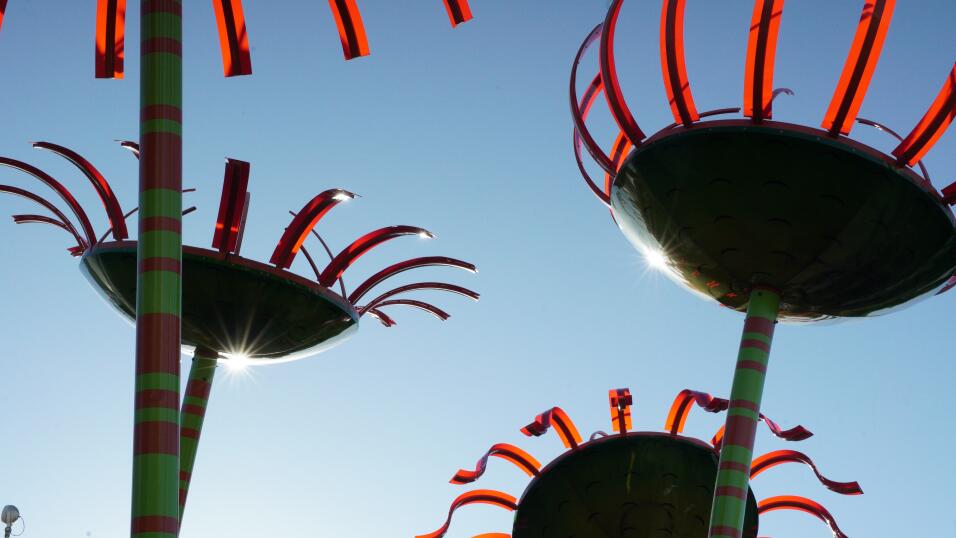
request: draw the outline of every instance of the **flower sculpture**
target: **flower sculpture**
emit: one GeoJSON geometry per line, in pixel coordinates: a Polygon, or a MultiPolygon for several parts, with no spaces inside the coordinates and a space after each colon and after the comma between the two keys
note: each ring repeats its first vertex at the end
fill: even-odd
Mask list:
{"type": "MultiPolygon", "coordinates": [[[[540,436],[553,429],[568,450],[545,466],[521,448],[503,443],[493,445],[471,469],[461,469],[450,479],[452,484],[470,484],[485,474],[491,456],[511,463],[533,478],[520,499],[496,490],[473,490],[460,495],[454,500],[445,523],[437,530],[416,538],[441,538],[448,531],[454,511],[469,504],[491,504],[516,513],[512,534],[496,533],[479,535],[485,538],[542,538],[576,536],[680,536],[689,538],[706,536],[716,475],[729,469],[724,465],[718,466],[718,450],[725,438],[722,427],[709,443],[680,435],[694,404],[713,414],[729,409],[729,401],[686,389],[675,399],[662,432],[630,432],[632,396],[628,388],[608,391],[613,434],[598,431],[584,442],[571,418],[559,407],[550,408],[521,430],[526,436],[540,436]]],[[[746,510],[743,537],[756,538],[761,515],[775,510],[788,509],[808,512],[826,523],[837,538],[845,538],[831,513],[814,500],[792,495],[771,497],[757,502],[751,489],[743,493],[746,510]]],[[[762,455],[742,471],[753,477],[784,463],[802,463],[810,468],[824,487],[843,495],[863,494],[857,482],[836,482],[825,477],[807,455],[793,450],[778,450],[762,455]]],[[[801,426],[785,430],[762,414],[760,418],[778,438],[797,442],[813,435],[801,426]]]]}
{"type": "Polygon", "coordinates": [[[773,98],[791,91],[773,87],[774,59],[779,26],[784,23],[783,0],[756,0],[751,19],[742,106],[698,112],[684,58],[683,27],[685,0],[662,0],[660,53],[663,81],[674,122],[649,137],[639,126],[625,100],[616,71],[614,39],[623,0],[613,0],[604,21],[589,34],[574,59],[570,87],[575,156],[589,188],[610,209],[619,228],[650,263],[693,292],[734,310],[747,312],[732,393],[725,448],[720,462],[737,464],[741,470],[719,475],[710,536],[739,538],[744,515],[742,498],[727,493],[746,491],[748,477],[742,467],[749,464],[775,321],[802,322],[877,315],[956,285],[956,220],[949,206],[956,204],[956,183],[937,191],[921,161],[956,116],[956,67],[951,70],[926,113],[905,137],[874,120],[857,117],[892,19],[895,0],[866,0],[840,80],[819,128],[773,120],[773,98]],[[586,116],[602,93],[620,131],[609,152],[605,152],[586,128],[586,116]],[[855,122],[876,127],[898,138],[897,147],[889,155],[848,137],[855,122]],[[599,70],[579,99],[577,79],[578,65],[592,44],[600,43],[599,70]],[[604,186],[597,185],[582,162],[582,146],[605,172],[604,186]],[[741,112],[743,118],[711,119],[741,112]]]}
{"type": "MultiPolygon", "coordinates": [[[[247,191],[250,163],[228,158],[211,250],[194,246],[183,246],[182,344],[195,353],[181,410],[180,516],[185,503],[217,360],[257,364],[287,360],[315,354],[337,345],[357,331],[361,317],[368,313],[389,328],[396,323],[385,311],[400,306],[419,308],[445,321],[450,315],[428,302],[405,297],[406,293],[421,290],[441,290],[478,300],[479,295],[470,289],[443,282],[420,282],[397,287],[370,298],[370,292],[385,281],[405,271],[430,266],[445,266],[476,272],[474,264],[443,256],[416,257],[384,267],[347,294],[342,275],[359,257],[382,243],[407,235],[433,238],[429,231],[413,226],[390,226],[367,233],[334,256],[314,227],[333,207],[356,196],[342,189],[329,189],[317,195],[296,213],[280,238],[268,264],[240,256],[250,196],[247,191]],[[321,271],[304,244],[311,234],[327,251],[331,260],[321,271]],[[288,270],[300,251],[307,260],[316,278],[306,278],[288,270]]],[[[110,227],[98,237],[87,213],[64,185],[38,168],[23,162],[0,156],[0,164],[29,174],[56,192],[68,206],[73,219],[47,199],[29,190],[0,184],[0,191],[29,199],[50,213],[14,215],[17,224],[38,223],[52,225],[68,232],[74,244],[67,251],[80,258],[80,270],[113,307],[130,320],[135,317],[137,290],[137,241],[131,241],[124,221],[140,208],[124,212],[105,177],[87,160],[69,148],[46,142],[36,142],[34,147],[54,152],[72,162],[92,184],[103,203],[110,227]]],[[[152,386],[137,401],[156,413],[180,411],[177,392],[164,385],[170,379],[156,375],[152,386]]],[[[159,231],[169,222],[165,217],[152,216],[159,231]]],[[[131,141],[122,144],[138,156],[139,146],[131,141]]],[[[171,265],[152,261],[162,271],[175,272],[171,265]]],[[[158,421],[159,427],[176,427],[175,423],[158,421]]]]}

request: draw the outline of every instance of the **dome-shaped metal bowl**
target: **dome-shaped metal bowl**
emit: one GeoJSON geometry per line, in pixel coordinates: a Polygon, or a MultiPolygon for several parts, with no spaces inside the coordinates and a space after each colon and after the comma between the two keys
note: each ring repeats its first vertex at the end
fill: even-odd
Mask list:
{"type": "Polygon", "coordinates": [[[876,315],[938,290],[956,270],[956,229],[952,212],[924,179],[872,148],[845,138],[833,138],[823,131],[777,122],[755,124],[747,119],[701,123],[692,127],[664,130],[637,148],[623,164],[612,187],[611,202],[615,218],[629,240],[643,252],[660,260],[668,272],[684,285],[733,309],[745,311],[750,289],[754,284],[769,285],[782,292],[781,320],[802,321],[876,315]]]}
{"type": "MultiPolygon", "coordinates": [[[[518,505],[513,532],[513,538],[565,538],[569,536],[645,537],[664,536],[707,538],[714,486],[717,474],[718,456],[713,447],[694,439],[653,432],[632,432],[625,436],[615,435],[589,442],[560,456],[542,470],[525,491],[518,505]]],[[[757,504],[752,491],[748,495],[744,538],[756,538],[758,530],[757,504]]]]}
{"type": "MultiPolygon", "coordinates": [[[[347,301],[317,283],[253,260],[184,245],[182,271],[182,339],[184,345],[205,347],[225,354],[269,360],[298,358],[317,353],[341,343],[357,330],[359,316],[347,301]]],[[[124,241],[98,244],[81,258],[81,270],[98,291],[117,309],[131,321],[135,314],[136,292],[136,242],[124,241]]]]}

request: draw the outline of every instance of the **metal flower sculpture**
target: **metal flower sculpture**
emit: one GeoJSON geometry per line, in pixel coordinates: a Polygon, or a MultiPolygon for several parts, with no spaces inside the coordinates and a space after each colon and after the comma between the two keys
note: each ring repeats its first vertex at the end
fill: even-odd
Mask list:
{"type": "MultiPolygon", "coordinates": [[[[387,240],[409,235],[433,238],[429,231],[413,226],[390,226],[369,232],[335,255],[314,228],[329,210],[356,195],[338,188],[321,192],[293,216],[267,264],[240,256],[250,196],[247,191],[250,163],[228,158],[212,249],[183,246],[182,343],[195,353],[181,410],[180,517],[185,502],[217,361],[240,361],[253,364],[289,360],[315,354],[337,345],[356,332],[360,318],[368,313],[390,328],[396,322],[385,311],[398,305],[421,309],[444,321],[450,314],[427,302],[403,297],[409,292],[428,289],[450,292],[478,300],[479,294],[466,288],[444,282],[421,282],[399,286],[369,299],[369,293],[386,280],[407,270],[431,266],[448,266],[476,273],[475,265],[457,259],[438,256],[412,258],[383,268],[347,294],[342,275],[359,257],[387,240]],[[303,243],[312,234],[328,253],[331,260],[322,271],[303,243]],[[316,278],[305,278],[288,270],[300,251],[306,259],[316,278]]],[[[43,171],[24,162],[0,157],[0,164],[27,173],[55,191],[71,210],[75,221],[48,200],[31,191],[1,184],[0,191],[29,199],[46,209],[49,215],[21,214],[12,217],[17,224],[44,223],[67,231],[74,243],[67,251],[80,258],[80,268],[88,280],[123,315],[133,321],[136,312],[137,242],[131,240],[124,221],[139,209],[124,212],[106,179],[92,164],[73,150],[46,142],[36,142],[34,147],[54,152],[72,162],[92,184],[104,205],[110,228],[97,237],[88,215],[65,186],[43,171]]],[[[146,406],[171,411],[180,410],[175,391],[162,385],[166,378],[159,376],[147,393],[136,400],[146,406]]],[[[163,233],[164,226],[179,226],[164,216],[149,216],[155,225],[151,233],[163,233]]],[[[154,258],[148,262],[163,271],[175,271],[177,267],[154,258]]],[[[139,146],[131,141],[121,143],[138,156],[139,146]]],[[[175,427],[175,423],[159,422],[157,427],[175,427]]]]}
{"type": "MultiPolygon", "coordinates": [[[[559,407],[550,408],[521,430],[526,436],[540,436],[553,429],[568,450],[545,466],[523,449],[504,443],[495,444],[479,459],[474,469],[460,469],[449,482],[460,485],[475,482],[486,472],[489,458],[495,457],[513,464],[532,478],[520,499],[499,491],[479,489],[461,494],[453,501],[445,523],[435,531],[416,538],[441,538],[448,531],[454,511],[469,504],[490,504],[515,512],[512,534],[490,533],[475,538],[542,538],[576,536],[706,536],[716,475],[731,468],[718,463],[718,451],[724,439],[722,427],[710,443],[680,435],[694,404],[711,413],[726,411],[730,402],[688,389],[680,392],[673,404],[662,432],[630,432],[632,396],[627,388],[608,391],[613,434],[597,431],[584,443],[572,419],[559,407]]],[[[832,515],[820,504],[810,499],[791,495],[771,497],[757,502],[749,489],[741,493],[746,510],[745,538],[757,537],[759,516],[780,509],[799,510],[815,516],[827,524],[837,538],[845,538],[832,515]]],[[[858,482],[836,482],[825,477],[807,455],[793,450],[778,450],[765,454],[741,470],[753,477],[784,463],[801,463],[810,468],[824,487],[843,495],[863,494],[858,482]]],[[[759,417],[778,438],[798,442],[813,435],[801,426],[785,430],[763,415],[759,417]]]]}
{"type": "MultiPolygon", "coordinates": [[[[779,25],[784,23],[783,0],[756,0],[750,27],[741,118],[712,120],[713,116],[740,113],[739,107],[697,112],[684,59],[683,28],[685,0],[662,0],[660,66],[674,123],[648,137],[638,125],[623,96],[616,73],[614,39],[623,0],[612,1],[604,22],[596,26],[581,46],[573,64],[570,87],[575,156],[589,188],[610,209],[618,226],[646,259],[688,289],[731,309],[747,312],[731,403],[735,424],[728,423],[728,437],[740,441],[735,450],[722,453],[722,462],[750,465],[753,431],[756,426],[775,320],[804,322],[876,315],[956,285],[956,220],[949,206],[956,203],[956,183],[937,192],[921,161],[956,116],[956,66],[947,75],[941,90],[923,117],[906,136],[858,115],[893,15],[895,0],[867,0],[844,69],[820,128],[772,120],[774,97],[791,91],[773,87],[774,59],[779,25]],[[603,150],[585,126],[588,113],[602,92],[620,131],[609,153],[603,150]],[[847,137],[855,122],[877,127],[900,140],[890,155],[847,137]],[[577,67],[590,46],[600,42],[600,69],[579,100],[577,67]],[[603,187],[594,183],[582,161],[582,145],[606,173],[603,187]]],[[[743,515],[740,499],[724,492],[746,490],[747,475],[741,472],[720,474],[710,536],[738,537],[743,515]]]]}

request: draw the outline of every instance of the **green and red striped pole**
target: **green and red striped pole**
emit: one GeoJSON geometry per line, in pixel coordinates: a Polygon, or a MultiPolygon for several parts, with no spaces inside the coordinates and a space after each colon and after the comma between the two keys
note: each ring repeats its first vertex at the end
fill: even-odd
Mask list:
{"type": "Polygon", "coordinates": [[[774,329],[779,309],[780,296],[774,289],[755,287],[751,294],[736,366],[721,451],[712,507],[709,538],[741,538],[745,519],[749,487],[750,469],[753,458],[754,439],[759,419],[761,402],[774,329]]]}
{"type": "Polygon", "coordinates": [[[141,56],[140,178],[136,324],[136,377],[131,536],[138,538],[176,538],[179,526],[179,417],[181,282],[182,143],[181,138],[182,55],[181,51],[182,7],[180,0],[141,0],[141,56]]]}
{"type": "Polygon", "coordinates": [[[202,428],[210,392],[214,378],[217,361],[217,353],[198,346],[194,355],[183,400],[180,418],[179,516],[181,525],[184,510],[197,453],[202,428]]]}

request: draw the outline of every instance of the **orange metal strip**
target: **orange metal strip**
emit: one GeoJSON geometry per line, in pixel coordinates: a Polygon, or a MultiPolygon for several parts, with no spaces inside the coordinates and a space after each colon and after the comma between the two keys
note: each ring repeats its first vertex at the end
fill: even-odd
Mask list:
{"type": "Polygon", "coordinates": [[[892,17],[896,0],[867,0],[865,4],[849,54],[836,89],[823,122],[822,127],[834,135],[841,134],[848,135],[854,123],[879,59],[882,48],[892,17]]]}
{"type": "MultiPolygon", "coordinates": [[[[126,0],[98,0],[97,11],[97,23],[95,41],[95,78],[115,78],[122,79],[124,75],[124,57],[126,0]]],[[[0,8],[0,22],[2,22],[2,17],[6,2],[4,1],[0,8]]]]}
{"type": "Polygon", "coordinates": [[[684,15],[686,0],[664,0],[661,18],[660,45],[661,63],[665,88],[675,122],[688,126],[699,119],[692,95],[686,71],[686,65],[684,53],[684,15]]]}
{"type": "Polygon", "coordinates": [[[246,75],[252,74],[250,50],[247,32],[241,0],[213,0],[213,5],[216,17],[220,40],[220,45],[223,59],[224,73],[226,77],[246,75]]]}
{"type": "Polygon", "coordinates": [[[605,86],[605,95],[612,113],[619,127],[626,135],[632,144],[637,147],[646,136],[637,124],[626,103],[621,90],[617,76],[614,52],[614,38],[616,26],[623,0],[613,0],[603,27],[601,38],[601,51],[600,55],[602,80],[605,86]]]}
{"type": "Polygon", "coordinates": [[[335,18],[341,41],[344,55],[346,60],[351,60],[357,57],[370,55],[369,45],[361,15],[357,6],[355,0],[329,0],[329,4],[335,18]]]}
{"type": "Polygon", "coordinates": [[[750,28],[746,63],[744,97],[744,115],[758,122],[772,117],[773,75],[776,49],[780,22],[785,0],[756,0],[750,28]]]}
{"type": "Polygon", "coordinates": [[[916,126],[892,153],[901,162],[911,166],[920,161],[939,139],[951,123],[956,115],[956,65],[955,63],[942,88],[927,112],[916,126]]]}
{"type": "Polygon", "coordinates": [[[452,26],[455,27],[474,18],[467,0],[444,0],[444,4],[446,8],[452,26]]]}

